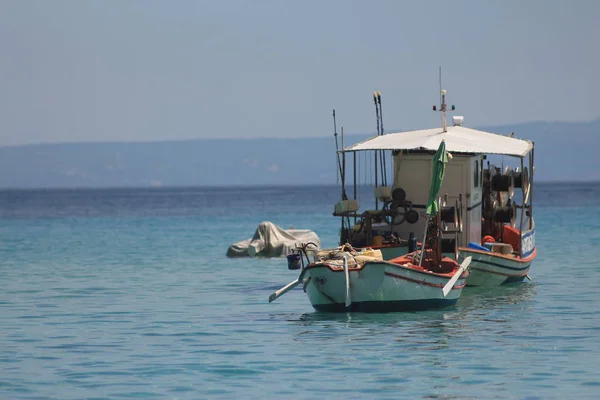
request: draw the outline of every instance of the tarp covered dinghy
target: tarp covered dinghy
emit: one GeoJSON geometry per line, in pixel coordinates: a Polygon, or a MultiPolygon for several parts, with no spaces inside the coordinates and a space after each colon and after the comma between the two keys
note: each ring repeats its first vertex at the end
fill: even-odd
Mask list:
{"type": "Polygon", "coordinates": [[[282,257],[287,255],[298,246],[304,243],[312,242],[318,247],[314,250],[320,249],[320,240],[317,234],[311,230],[299,229],[290,229],[286,230],[268,221],[266,221],[259,224],[252,238],[240,241],[233,244],[227,249],[227,257],[282,257]]]}

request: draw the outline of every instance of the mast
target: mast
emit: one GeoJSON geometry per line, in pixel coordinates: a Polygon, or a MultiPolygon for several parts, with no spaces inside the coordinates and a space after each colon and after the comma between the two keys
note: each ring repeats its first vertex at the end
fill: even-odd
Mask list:
{"type": "MultiPolygon", "coordinates": [[[[440,98],[440,107],[439,111],[441,112],[442,122],[442,131],[443,133],[447,132],[447,119],[446,112],[448,111],[446,101],[446,95],[447,91],[444,89],[442,89],[442,84],[441,65],[439,68],[439,76],[440,98]]],[[[433,111],[438,111],[436,105],[433,106],[433,111]]],[[[452,105],[450,110],[454,111],[456,106],[452,105]]]]}
{"type": "MultiPolygon", "coordinates": [[[[353,196],[356,201],[357,199],[357,152],[353,152],[353,196]]],[[[356,225],[356,215],[354,218],[354,222],[356,225]]]]}
{"type": "MultiPolygon", "coordinates": [[[[340,177],[342,180],[342,200],[346,200],[347,196],[345,190],[344,177],[344,173],[340,159],[339,149],[338,142],[338,138],[336,122],[336,116],[335,109],[333,109],[333,114],[334,133],[336,148],[336,156],[338,168],[338,172],[340,177]]],[[[343,149],[343,132],[342,134],[342,151],[343,149]]]]}
{"type": "Polygon", "coordinates": [[[344,128],[342,125],[341,130],[341,137],[342,157],[342,171],[341,175],[342,187],[342,195],[344,199],[347,199],[345,187],[345,183],[346,163],[346,159],[344,149],[344,128]]]}
{"type": "Polygon", "coordinates": [[[447,132],[447,120],[446,113],[447,109],[445,100],[446,94],[446,90],[442,89],[441,92],[442,102],[440,108],[441,113],[442,117],[442,126],[443,132],[447,132]]]}
{"type": "MultiPolygon", "coordinates": [[[[342,183],[342,187],[343,199],[347,201],[348,198],[346,194],[346,185],[345,187],[346,179],[346,154],[344,150],[344,128],[342,125],[341,130],[341,137],[342,159],[342,178],[341,176],[342,183]]],[[[350,218],[351,217],[347,216],[347,227],[350,228],[350,218]]],[[[342,227],[344,219],[342,216],[342,227]]]]}
{"type": "MultiPolygon", "coordinates": [[[[380,134],[380,117],[378,104],[377,97],[377,92],[373,91],[373,98],[376,111],[377,127],[377,136],[381,135],[380,134]]],[[[378,158],[379,151],[375,150],[374,153],[374,170],[375,184],[375,188],[379,187],[378,186],[378,168],[379,156],[378,158]]],[[[376,196],[375,201],[375,209],[378,210],[378,206],[379,202],[376,196]]]]}
{"type": "MultiPolygon", "coordinates": [[[[446,114],[448,110],[448,108],[446,102],[446,90],[443,89],[440,91],[441,95],[441,102],[439,110],[438,110],[436,105],[433,106],[433,111],[439,111],[441,112],[442,122],[442,133],[448,132],[447,131],[447,119],[446,114]]],[[[453,104],[450,109],[451,111],[455,111],[455,107],[453,104]]]]}
{"type": "MultiPolygon", "coordinates": [[[[387,187],[387,172],[385,155],[385,151],[383,149],[381,152],[381,171],[382,185],[387,187]]],[[[383,116],[381,100],[381,94],[379,90],[377,93],[377,99],[379,108],[380,130],[380,134],[382,137],[384,133],[383,120],[383,116]]]]}

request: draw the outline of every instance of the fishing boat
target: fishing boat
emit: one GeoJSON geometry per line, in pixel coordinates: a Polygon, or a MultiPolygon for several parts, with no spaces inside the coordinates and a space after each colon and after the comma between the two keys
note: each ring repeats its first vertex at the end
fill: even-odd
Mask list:
{"type": "MultiPolygon", "coordinates": [[[[342,198],[334,207],[334,215],[341,218],[340,245],[348,243],[355,248],[368,247],[381,251],[383,259],[390,261],[415,250],[419,245],[415,242],[430,221],[426,211],[426,205],[432,172],[431,155],[444,142],[450,155],[441,189],[440,216],[442,227],[441,249],[443,254],[458,261],[471,256],[470,273],[465,284],[475,286],[493,286],[520,281],[529,276],[530,267],[537,254],[535,242],[535,227],[533,213],[534,143],[514,136],[497,134],[464,127],[464,116],[453,116],[451,126],[447,122],[447,111],[455,111],[455,106],[448,107],[446,103],[446,90],[441,90],[441,106],[433,106],[433,110],[441,112],[442,124],[437,128],[384,134],[380,94],[374,94],[377,118],[377,136],[338,150],[339,167],[342,184],[342,198]],[[375,205],[361,211],[357,195],[357,155],[363,154],[371,163],[375,177],[373,197],[366,202],[375,205]],[[354,197],[346,194],[346,159],[353,156],[354,178],[354,197]],[[516,168],[503,165],[505,157],[514,160],[516,168]]],[[[337,143],[337,132],[334,113],[334,129],[337,143]]]]}
{"type": "Polygon", "coordinates": [[[274,293],[269,297],[269,303],[301,283],[313,307],[318,311],[337,312],[379,312],[421,310],[444,307],[455,304],[466,284],[471,257],[467,257],[460,266],[455,258],[443,257],[441,244],[442,222],[440,210],[441,200],[438,195],[444,176],[444,170],[447,163],[447,153],[443,140],[433,158],[433,168],[427,208],[429,218],[421,249],[389,260],[384,260],[381,250],[368,248],[357,250],[347,243],[336,249],[319,251],[311,263],[306,250],[308,244],[301,246],[298,253],[292,254],[288,257],[288,267],[295,269],[298,265],[298,259],[302,259],[301,272],[297,279],[274,293]]]}
{"type": "Polygon", "coordinates": [[[445,257],[438,263],[429,260],[423,261],[421,265],[415,260],[416,252],[387,261],[372,255],[363,255],[373,251],[368,249],[357,252],[353,249],[346,248],[336,252],[331,252],[306,266],[297,280],[291,283],[290,287],[271,294],[270,302],[297,285],[302,284],[312,305],[317,311],[334,312],[381,312],[414,311],[441,308],[454,305],[457,301],[466,283],[470,259],[465,260],[461,266],[453,259],[445,257]]]}

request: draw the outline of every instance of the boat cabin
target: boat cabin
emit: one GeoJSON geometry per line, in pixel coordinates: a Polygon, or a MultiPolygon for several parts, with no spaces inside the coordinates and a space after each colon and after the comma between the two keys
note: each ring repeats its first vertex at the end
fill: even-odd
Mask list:
{"type": "MultiPolygon", "coordinates": [[[[340,150],[343,155],[359,152],[375,153],[375,176],[378,176],[377,165],[386,165],[377,161],[388,157],[391,161],[392,178],[389,185],[374,185],[375,209],[361,210],[357,199],[343,199],[335,205],[334,215],[342,217],[340,244],[348,242],[356,247],[368,246],[381,249],[386,260],[415,250],[416,240],[421,241],[431,218],[436,218],[441,227],[442,253],[458,255],[458,247],[470,247],[489,251],[492,245],[495,251],[525,257],[535,246],[533,233],[534,225],[532,214],[533,142],[513,137],[465,128],[463,117],[453,117],[451,126],[447,126],[445,120],[445,91],[442,96],[443,125],[439,128],[386,134],[382,134],[340,150]],[[438,193],[439,214],[433,216],[427,215],[426,211],[434,169],[432,159],[441,142],[445,143],[448,157],[441,187],[438,193]],[[497,167],[486,161],[489,155],[503,155],[515,157],[519,166],[514,169],[497,167]]],[[[384,174],[384,169],[380,167],[378,173],[384,174]]]]}

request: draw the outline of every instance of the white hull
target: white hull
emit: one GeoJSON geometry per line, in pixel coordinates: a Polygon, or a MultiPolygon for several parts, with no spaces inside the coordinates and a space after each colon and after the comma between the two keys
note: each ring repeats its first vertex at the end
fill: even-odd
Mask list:
{"type": "Polygon", "coordinates": [[[507,283],[520,282],[526,277],[530,269],[531,263],[535,257],[535,253],[530,257],[524,260],[504,256],[494,253],[475,251],[465,248],[460,248],[459,253],[462,258],[472,256],[471,271],[467,279],[467,286],[498,286],[507,283]]]}
{"type": "Polygon", "coordinates": [[[330,266],[324,263],[311,264],[306,269],[304,279],[304,288],[313,307],[320,311],[355,311],[376,312],[418,310],[437,308],[453,305],[458,299],[465,284],[467,273],[463,273],[447,296],[443,295],[442,288],[450,279],[453,274],[437,274],[419,271],[399,265],[383,261],[379,262],[367,262],[360,268],[349,268],[350,289],[348,302],[346,288],[346,275],[343,269],[330,266]]]}

